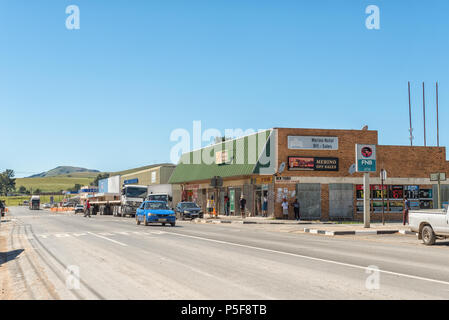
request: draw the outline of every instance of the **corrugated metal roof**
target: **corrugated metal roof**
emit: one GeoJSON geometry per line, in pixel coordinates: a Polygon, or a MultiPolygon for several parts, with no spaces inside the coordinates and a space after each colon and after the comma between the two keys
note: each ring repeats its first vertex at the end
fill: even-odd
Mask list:
{"type": "Polygon", "coordinates": [[[169,183],[182,183],[186,182],[211,179],[215,176],[226,177],[249,175],[253,173],[261,153],[264,149],[271,132],[271,130],[267,130],[261,132],[236,139],[227,141],[187,153],[183,154],[177,166],[169,180],[169,183]],[[227,164],[216,164],[215,160],[217,151],[227,152],[228,160],[227,164]]]}

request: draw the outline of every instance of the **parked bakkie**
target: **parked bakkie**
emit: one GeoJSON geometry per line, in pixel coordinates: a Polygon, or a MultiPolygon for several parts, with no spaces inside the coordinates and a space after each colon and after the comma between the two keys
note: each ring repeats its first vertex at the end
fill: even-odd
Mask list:
{"type": "Polygon", "coordinates": [[[174,211],[170,209],[165,201],[144,201],[136,211],[136,222],[139,226],[141,222],[146,226],[150,223],[160,223],[164,226],[168,222],[171,226],[175,226],[176,220],[176,215],[174,211]]]}
{"type": "Polygon", "coordinates": [[[436,239],[444,239],[449,238],[449,216],[448,207],[446,204],[444,209],[412,210],[409,213],[409,225],[411,230],[418,233],[418,239],[422,240],[424,244],[429,245],[435,244],[436,239]]]}

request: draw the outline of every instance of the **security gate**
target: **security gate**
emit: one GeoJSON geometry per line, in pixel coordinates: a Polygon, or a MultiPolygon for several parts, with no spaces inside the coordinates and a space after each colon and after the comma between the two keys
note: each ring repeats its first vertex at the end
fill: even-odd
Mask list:
{"type": "MultiPolygon", "coordinates": [[[[449,185],[441,185],[441,191],[442,207],[443,205],[443,204],[448,202],[449,200],[449,185]]],[[[433,185],[433,208],[438,208],[438,187],[437,185],[433,185]]]]}
{"type": "Polygon", "coordinates": [[[297,196],[298,200],[300,204],[300,213],[301,219],[310,220],[321,219],[321,184],[305,184],[297,184],[296,188],[297,196]]]}
{"type": "Polygon", "coordinates": [[[352,219],[354,210],[354,190],[353,184],[329,184],[329,219],[352,219]]]}

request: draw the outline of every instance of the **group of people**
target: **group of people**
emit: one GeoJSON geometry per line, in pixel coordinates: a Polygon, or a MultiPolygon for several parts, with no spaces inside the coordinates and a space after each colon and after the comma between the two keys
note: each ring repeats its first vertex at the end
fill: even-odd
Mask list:
{"type": "MultiPolygon", "coordinates": [[[[295,198],[294,202],[292,204],[294,211],[294,216],[295,220],[300,221],[300,205],[299,201],[295,198]]],[[[289,219],[289,204],[286,198],[284,198],[282,203],[283,215],[284,219],[289,219]]]]}
{"type": "MultiPolygon", "coordinates": [[[[240,211],[242,218],[246,218],[246,203],[247,201],[243,195],[240,196],[239,205],[240,211]]],[[[230,205],[231,203],[229,195],[225,195],[224,198],[224,204],[225,216],[230,216],[230,205]]],[[[267,197],[265,196],[263,197],[262,206],[262,216],[267,217],[268,201],[267,197]]]]}

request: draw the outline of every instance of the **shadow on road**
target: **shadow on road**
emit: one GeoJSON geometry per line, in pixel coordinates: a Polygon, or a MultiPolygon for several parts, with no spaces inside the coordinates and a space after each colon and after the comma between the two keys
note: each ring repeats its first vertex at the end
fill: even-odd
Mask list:
{"type": "Polygon", "coordinates": [[[17,249],[7,252],[0,252],[0,266],[3,264],[15,259],[25,250],[23,249],[17,249]]]}
{"type": "Polygon", "coordinates": [[[433,245],[438,246],[449,246],[449,241],[438,241],[433,245]]]}

